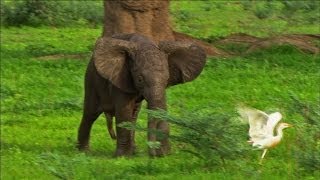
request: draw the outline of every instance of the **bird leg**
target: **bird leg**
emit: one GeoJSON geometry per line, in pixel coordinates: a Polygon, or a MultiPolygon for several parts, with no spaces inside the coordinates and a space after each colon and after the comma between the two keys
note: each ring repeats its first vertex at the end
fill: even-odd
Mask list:
{"type": "Polygon", "coordinates": [[[261,157],[259,164],[262,164],[262,161],[264,157],[267,152],[267,149],[264,149],[264,150],[261,157]]]}

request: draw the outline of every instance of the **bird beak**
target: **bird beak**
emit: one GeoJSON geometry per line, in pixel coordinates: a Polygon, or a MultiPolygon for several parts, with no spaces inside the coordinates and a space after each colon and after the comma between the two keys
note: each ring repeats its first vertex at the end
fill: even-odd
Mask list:
{"type": "Polygon", "coordinates": [[[293,127],[293,125],[289,124],[286,125],[289,127],[293,127]]]}

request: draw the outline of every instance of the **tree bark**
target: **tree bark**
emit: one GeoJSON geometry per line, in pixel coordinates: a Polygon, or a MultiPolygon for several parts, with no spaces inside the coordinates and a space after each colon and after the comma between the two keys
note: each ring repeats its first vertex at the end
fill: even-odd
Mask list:
{"type": "Polygon", "coordinates": [[[171,27],[169,19],[169,0],[104,0],[104,20],[103,37],[109,37],[118,33],[137,33],[146,36],[152,40],[156,43],[160,41],[166,40],[189,41],[193,42],[200,46],[204,48],[208,56],[227,56],[227,54],[221,50],[219,50],[208,43],[196,39],[188,35],[181,33],[174,32],[171,27]]]}
{"type": "Polygon", "coordinates": [[[104,8],[105,16],[104,25],[103,36],[109,37],[116,33],[138,33],[146,36],[156,42],[163,40],[174,40],[174,36],[169,21],[169,0],[104,0],[104,8]]]}

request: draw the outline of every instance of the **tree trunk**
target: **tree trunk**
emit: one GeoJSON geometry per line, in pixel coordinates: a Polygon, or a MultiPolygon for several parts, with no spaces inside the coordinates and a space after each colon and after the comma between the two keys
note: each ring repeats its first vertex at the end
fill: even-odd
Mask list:
{"type": "Polygon", "coordinates": [[[225,52],[214,47],[210,44],[194,38],[188,35],[182,33],[174,32],[171,27],[169,20],[169,0],[104,0],[104,22],[103,37],[109,37],[117,33],[138,33],[148,37],[158,44],[159,41],[166,40],[190,41],[204,48],[208,56],[229,56],[225,52]]]}
{"type": "Polygon", "coordinates": [[[174,40],[174,36],[169,21],[169,0],[113,0],[104,0],[104,8],[105,16],[104,25],[103,36],[109,37],[116,33],[138,33],[144,35],[148,37],[156,42],[163,40],[174,40]]]}
{"type": "MultiPolygon", "coordinates": [[[[226,57],[234,55],[234,53],[222,50],[217,48],[212,44],[205,42],[183,33],[173,31],[169,21],[169,0],[104,0],[104,10],[105,14],[103,36],[109,37],[117,33],[138,33],[148,37],[157,43],[163,40],[190,41],[204,48],[208,56],[215,56],[226,57]]],[[[303,51],[314,53],[316,54],[320,52],[318,47],[313,43],[307,39],[303,38],[289,37],[285,36],[277,39],[266,39],[262,42],[259,41],[247,42],[251,46],[247,52],[251,52],[262,47],[268,47],[274,44],[290,44],[295,46],[303,51]]],[[[232,36],[221,41],[230,41],[230,43],[238,43],[238,39],[234,39],[233,34],[232,36]]],[[[309,35],[305,35],[313,39],[315,42],[319,40],[319,36],[309,35]]],[[[241,41],[249,36],[245,35],[240,37],[241,41]]]]}

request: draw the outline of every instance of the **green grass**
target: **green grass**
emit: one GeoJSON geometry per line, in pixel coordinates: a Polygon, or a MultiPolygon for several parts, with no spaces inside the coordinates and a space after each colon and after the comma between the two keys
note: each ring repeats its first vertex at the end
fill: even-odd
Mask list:
{"type": "MultiPolygon", "coordinates": [[[[279,1],[258,1],[254,2],[244,1],[218,1],[214,0],[202,1],[172,1],[170,5],[171,18],[175,28],[179,32],[183,32],[193,36],[211,41],[235,33],[244,33],[260,37],[266,37],[279,34],[302,33],[319,34],[320,30],[318,25],[320,21],[320,15],[318,10],[314,10],[319,6],[312,5],[315,9],[306,10],[301,7],[295,5],[298,9],[297,11],[289,10],[285,10],[285,7],[283,3],[279,1]],[[265,14],[265,18],[260,19],[256,14],[261,13],[265,14]],[[269,2],[272,6],[267,6],[269,2]]],[[[312,4],[308,1],[295,1],[295,3],[302,5],[312,4]]]]}
{"type": "MultiPolygon", "coordinates": [[[[228,0],[215,0],[197,1],[175,0],[170,3],[170,15],[172,24],[177,31],[186,33],[196,37],[205,39],[211,41],[223,37],[228,36],[229,34],[241,32],[256,36],[266,36],[291,33],[304,33],[319,34],[320,30],[318,25],[320,21],[320,5],[316,0],[302,1],[272,1],[266,0],[252,1],[244,0],[240,1],[228,0]]],[[[103,21],[103,5],[102,1],[41,1],[29,1],[25,0],[15,1],[3,0],[1,8],[1,24],[5,26],[17,26],[26,25],[38,27],[45,26],[64,27],[79,26],[77,27],[90,26],[101,26],[103,21]]]]}
{"type": "MultiPolygon", "coordinates": [[[[211,164],[183,151],[184,147],[177,142],[173,142],[173,153],[165,158],[149,159],[147,153],[146,133],[138,131],[136,137],[138,148],[137,154],[131,158],[112,158],[116,143],[108,136],[104,119],[100,117],[92,128],[91,151],[87,154],[79,153],[75,148],[77,130],[81,117],[83,93],[83,77],[95,39],[100,35],[101,29],[75,28],[64,28],[54,29],[47,27],[37,29],[25,27],[21,29],[17,28],[2,29],[1,40],[1,179],[129,179],[248,179],[267,179],[271,177],[278,179],[289,179],[302,178],[317,179],[319,174],[300,167],[295,154],[298,142],[296,136],[300,130],[292,128],[286,131],[284,140],[279,146],[268,153],[263,166],[258,166],[258,158],[261,153],[257,151],[251,151],[247,154],[241,154],[236,160],[226,159],[224,166],[211,164]],[[83,54],[87,57],[80,60],[70,59],[66,57],[54,60],[44,60],[37,57],[52,54],[83,54]],[[32,51],[29,47],[35,47],[32,51]]],[[[290,96],[297,96],[301,101],[316,104],[319,99],[320,65],[319,56],[303,54],[291,47],[281,46],[258,52],[242,57],[236,57],[224,59],[215,58],[209,59],[202,74],[193,82],[169,88],[167,94],[169,113],[178,116],[184,116],[186,112],[197,112],[204,115],[211,114],[221,114],[234,111],[235,106],[240,102],[270,112],[278,110],[285,115],[283,121],[295,124],[303,121],[303,117],[294,111],[294,102],[290,96]]],[[[139,116],[138,124],[146,128],[146,113],[145,105],[139,116]]],[[[173,127],[173,134],[180,132],[178,127],[173,127]]],[[[246,139],[243,139],[243,145],[246,146],[246,139]]],[[[230,134],[231,138],[238,134],[230,134]]],[[[244,131],[243,136],[248,132],[244,131]]]]}

